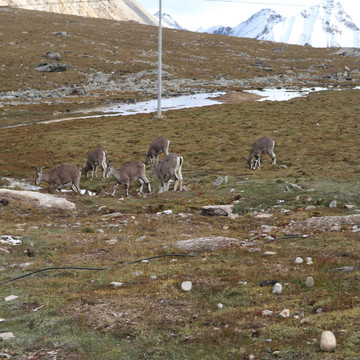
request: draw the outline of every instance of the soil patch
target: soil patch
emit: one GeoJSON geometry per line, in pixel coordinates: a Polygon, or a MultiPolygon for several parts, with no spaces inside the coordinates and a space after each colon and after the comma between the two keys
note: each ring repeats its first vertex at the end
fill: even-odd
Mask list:
{"type": "Polygon", "coordinates": [[[264,97],[259,95],[246,92],[238,91],[240,92],[230,92],[226,94],[221,95],[215,98],[211,98],[225,103],[235,104],[249,101],[255,101],[260,99],[264,97]]]}

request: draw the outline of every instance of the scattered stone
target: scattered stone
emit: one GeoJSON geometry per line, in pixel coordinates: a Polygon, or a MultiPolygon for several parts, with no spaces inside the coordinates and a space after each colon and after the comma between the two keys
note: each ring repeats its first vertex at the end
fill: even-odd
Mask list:
{"type": "Polygon", "coordinates": [[[8,301],[12,301],[20,297],[15,295],[11,295],[7,297],[3,300],[8,301]]]}
{"type": "Polygon", "coordinates": [[[279,230],[280,228],[276,226],[264,225],[262,225],[261,228],[262,232],[267,233],[268,233],[279,230]]]}
{"type": "Polygon", "coordinates": [[[273,294],[281,294],[282,292],[282,285],[280,283],[276,283],[273,288],[272,291],[273,294]]]}
{"type": "Polygon", "coordinates": [[[45,56],[44,54],[44,57],[49,59],[52,60],[61,61],[62,59],[61,55],[59,54],[61,53],[55,52],[47,52],[45,56]]]}
{"type": "Polygon", "coordinates": [[[332,352],[336,347],[336,339],[334,335],[331,331],[326,331],[322,333],[320,343],[320,347],[322,351],[327,352],[332,352]]]}
{"type": "Polygon", "coordinates": [[[59,31],[57,32],[53,32],[53,35],[58,36],[67,36],[67,32],[65,31],[59,31]]]}
{"type": "MultiPolygon", "coordinates": [[[[265,213],[258,213],[254,216],[257,218],[263,219],[270,218],[274,215],[273,214],[265,213]]],[[[267,225],[262,225],[265,226],[267,225]]]]}
{"type": "Polygon", "coordinates": [[[320,307],[321,308],[317,308],[315,312],[317,314],[321,314],[323,311],[324,310],[320,307]]]}
{"type": "Polygon", "coordinates": [[[283,318],[289,318],[290,316],[290,310],[288,309],[284,309],[279,315],[283,318]]]}
{"type": "Polygon", "coordinates": [[[307,265],[312,265],[313,263],[313,261],[311,257],[307,257],[306,260],[307,265]]]}
{"type": "Polygon", "coordinates": [[[345,267],[336,268],[332,269],[333,271],[346,272],[350,272],[354,271],[354,267],[352,266],[343,266],[345,267]]]}
{"type": "Polygon", "coordinates": [[[335,200],[331,201],[330,205],[329,203],[329,208],[337,208],[337,202],[338,201],[335,200]]]}
{"type": "Polygon", "coordinates": [[[137,271],[132,274],[135,276],[139,276],[143,274],[143,272],[141,271],[137,271]]]}
{"type": "Polygon", "coordinates": [[[10,203],[9,202],[7,199],[3,198],[0,200],[0,204],[4,206],[6,206],[10,203]]]}
{"type": "Polygon", "coordinates": [[[0,243],[6,244],[14,246],[21,245],[22,243],[19,236],[3,235],[1,235],[0,238],[0,243]]]}
{"type": "Polygon", "coordinates": [[[296,190],[302,190],[304,189],[300,186],[294,183],[289,183],[290,187],[296,190]]]}
{"type": "MultiPolygon", "coordinates": [[[[70,90],[69,94],[72,95],[83,96],[87,94],[85,88],[83,87],[74,87],[74,88],[70,90]]],[[[90,197],[92,193],[90,191],[89,193],[90,197]]]]}
{"type": "Polygon", "coordinates": [[[269,310],[265,309],[267,310],[263,310],[262,312],[262,316],[271,316],[273,313],[273,311],[269,310]]]}
{"type": "Polygon", "coordinates": [[[187,291],[187,292],[191,291],[192,287],[192,282],[190,281],[185,281],[181,284],[181,288],[183,291],[187,291]]]}
{"type": "Polygon", "coordinates": [[[76,208],[75,204],[61,197],[49,194],[44,194],[32,191],[21,191],[6,189],[1,188],[0,191],[0,195],[6,195],[13,198],[18,199],[22,201],[27,201],[34,204],[38,206],[49,208],[56,208],[62,210],[72,210],[76,208]]]}
{"type": "Polygon", "coordinates": [[[155,275],[151,275],[150,278],[152,280],[156,280],[157,278],[157,276],[155,275]]]}
{"type": "Polygon", "coordinates": [[[255,355],[251,354],[250,354],[248,358],[250,360],[255,360],[255,355]]]}
{"type": "Polygon", "coordinates": [[[352,204],[345,204],[345,206],[344,204],[345,208],[350,210],[355,208],[356,206],[352,204]]]}
{"type": "Polygon", "coordinates": [[[261,282],[260,281],[260,285],[261,287],[270,285],[274,285],[279,282],[276,280],[266,280],[261,282]]]}
{"type": "Polygon", "coordinates": [[[202,206],[202,213],[203,215],[212,216],[227,216],[231,219],[235,219],[239,217],[239,214],[234,214],[233,211],[234,205],[210,205],[206,206],[202,206]]]}
{"type": "Polygon", "coordinates": [[[117,243],[118,241],[118,239],[108,239],[110,240],[106,240],[106,243],[110,244],[108,245],[113,245],[117,243]]]}
{"type": "Polygon", "coordinates": [[[228,176],[222,177],[223,176],[219,176],[215,181],[213,184],[213,186],[219,186],[223,184],[224,183],[225,185],[228,181],[228,176]]]}
{"type": "Polygon", "coordinates": [[[123,286],[123,283],[121,282],[116,282],[114,281],[110,283],[113,287],[118,288],[123,286]]]}
{"type": "Polygon", "coordinates": [[[0,323],[5,322],[5,319],[1,318],[0,319],[0,323]]]}
{"type": "Polygon", "coordinates": [[[29,257],[35,257],[35,251],[31,249],[26,249],[25,251],[24,249],[24,253],[29,257]]]}
{"type": "Polygon", "coordinates": [[[25,263],[19,264],[19,267],[23,269],[24,269],[32,265],[32,263],[30,262],[25,263]]]}
{"type": "Polygon", "coordinates": [[[218,309],[222,309],[223,308],[223,304],[219,303],[218,302],[217,307],[218,309]]]}
{"type": "Polygon", "coordinates": [[[125,216],[123,214],[119,212],[116,212],[114,213],[105,214],[101,216],[101,220],[105,221],[110,219],[114,219],[125,216]]]}
{"type": "Polygon", "coordinates": [[[0,338],[4,340],[6,340],[10,339],[15,338],[15,335],[11,332],[3,332],[5,333],[0,333],[0,338]]]}
{"type": "Polygon", "coordinates": [[[270,251],[266,251],[265,250],[264,255],[276,255],[277,253],[278,252],[270,251]]]}
{"type": "Polygon", "coordinates": [[[172,210],[170,208],[169,210],[165,210],[160,212],[157,212],[156,215],[167,214],[172,214],[172,210]]]}
{"type": "Polygon", "coordinates": [[[351,214],[353,215],[334,216],[316,217],[312,217],[308,219],[296,222],[291,222],[285,229],[285,233],[291,233],[303,231],[306,229],[313,231],[324,231],[333,230],[334,225],[338,226],[351,225],[351,226],[356,225],[360,226],[360,214],[351,214]]]}
{"type": "Polygon", "coordinates": [[[63,72],[67,70],[67,69],[66,65],[57,63],[42,63],[35,66],[34,69],[40,72],[63,72]]]}
{"type": "Polygon", "coordinates": [[[239,245],[241,244],[240,240],[234,238],[230,238],[219,236],[215,236],[213,237],[197,238],[177,241],[175,244],[176,247],[182,250],[189,251],[213,251],[222,248],[231,247],[235,245],[239,245]]]}
{"type": "Polygon", "coordinates": [[[303,259],[301,257],[297,257],[295,260],[295,263],[298,264],[302,264],[303,263],[303,259]]]}
{"type": "Polygon", "coordinates": [[[251,248],[249,249],[248,250],[249,253],[261,252],[261,249],[259,248],[251,248]]]}
{"type": "Polygon", "coordinates": [[[305,285],[308,287],[313,287],[314,285],[314,281],[313,277],[307,277],[305,285]]]}

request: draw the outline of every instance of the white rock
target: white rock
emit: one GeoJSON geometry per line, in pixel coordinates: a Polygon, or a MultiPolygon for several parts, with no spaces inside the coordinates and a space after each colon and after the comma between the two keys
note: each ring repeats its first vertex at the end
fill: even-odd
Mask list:
{"type": "Polygon", "coordinates": [[[307,265],[312,265],[313,263],[313,261],[311,257],[307,257],[306,259],[307,265]]]}
{"type": "Polygon", "coordinates": [[[284,318],[289,318],[290,316],[290,310],[288,309],[284,309],[279,315],[284,318]]]}
{"type": "Polygon", "coordinates": [[[1,235],[0,238],[0,243],[8,244],[14,246],[21,245],[22,243],[19,236],[5,235],[1,235]]]}
{"type": "Polygon", "coordinates": [[[248,359],[251,360],[255,360],[255,356],[251,354],[251,356],[250,354],[248,359]]]}
{"type": "Polygon", "coordinates": [[[119,241],[116,239],[109,239],[111,240],[106,240],[106,243],[110,244],[108,245],[113,245],[117,243],[119,241]]]}
{"type": "Polygon", "coordinates": [[[271,316],[273,313],[273,311],[269,310],[263,310],[262,312],[262,316],[271,316]]]}
{"type": "Polygon", "coordinates": [[[338,201],[334,200],[329,204],[329,208],[337,208],[337,202],[338,201]]]}
{"type": "Polygon", "coordinates": [[[301,257],[297,257],[295,261],[296,264],[302,264],[303,263],[303,259],[301,257]]]}
{"type": "Polygon", "coordinates": [[[264,255],[276,255],[277,253],[278,252],[270,251],[266,251],[265,250],[264,255]]]}
{"type": "Polygon", "coordinates": [[[18,298],[19,297],[15,295],[11,295],[7,297],[6,296],[5,301],[10,301],[14,300],[18,298]]]}
{"type": "Polygon", "coordinates": [[[223,308],[223,304],[219,303],[218,302],[217,307],[218,309],[222,309],[223,308]]]}
{"type": "Polygon", "coordinates": [[[150,278],[152,280],[156,280],[157,278],[157,276],[155,275],[151,275],[150,278]]]}
{"type": "Polygon", "coordinates": [[[282,290],[282,285],[280,283],[276,283],[273,288],[272,291],[273,294],[281,294],[282,290]]]}
{"type": "Polygon", "coordinates": [[[313,277],[307,277],[306,282],[305,284],[307,285],[305,286],[312,287],[314,286],[314,281],[313,277]]]}
{"type": "Polygon", "coordinates": [[[15,338],[15,335],[11,332],[3,332],[5,333],[0,333],[0,338],[4,340],[11,339],[11,338],[15,338]]]}
{"type": "Polygon", "coordinates": [[[320,346],[321,350],[325,352],[329,352],[333,351],[336,347],[336,339],[334,335],[331,331],[326,331],[322,333],[320,342],[320,346]]]}
{"type": "Polygon", "coordinates": [[[169,210],[165,210],[161,212],[157,212],[156,215],[167,214],[172,214],[172,210],[170,208],[169,210]]]}
{"type": "Polygon", "coordinates": [[[4,318],[0,318],[0,323],[5,322],[5,319],[4,318]]]}
{"type": "Polygon", "coordinates": [[[110,283],[112,285],[116,288],[120,287],[124,284],[121,282],[116,282],[114,281],[110,283]]]}
{"type": "Polygon", "coordinates": [[[139,276],[143,274],[143,272],[141,271],[137,271],[133,272],[134,277],[135,276],[139,276]]]}
{"type": "Polygon", "coordinates": [[[184,281],[181,285],[181,289],[184,291],[191,291],[192,287],[192,282],[190,281],[184,281]]]}

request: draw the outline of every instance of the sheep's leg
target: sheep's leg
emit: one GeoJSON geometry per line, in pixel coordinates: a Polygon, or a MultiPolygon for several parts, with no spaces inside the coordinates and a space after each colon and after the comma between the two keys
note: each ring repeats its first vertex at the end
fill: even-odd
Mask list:
{"type": "Polygon", "coordinates": [[[139,193],[142,194],[143,194],[143,189],[144,181],[143,179],[139,177],[138,180],[140,184],[139,193]]]}
{"type": "Polygon", "coordinates": [[[106,169],[106,164],[104,161],[101,166],[102,172],[102,178],[105,179],[106,169]]]}
{"type": "Polygon", "coordinates": [[[271,152],[271,155],[270,155],[272,159],[272,164],[276,164],[276,156],[274,152],[271,152]]]}
{"type": "Polygon", "coordinates": [[[176,191],[179,184],[179,179],[175,179],[174,186],[174,191],[176,191]]]}
{"type": "Polygon", "coordinates": [[[78,184],[73,184],[73,186],[75,189],[75,191],[79,193],[80,194],[81,194],[81,190],[78,184]]]}
{"type": "Polygon", "coordinates": [[[95,178],[97,178],[97,170],[98,166],[96,163],[94,171],[95,173],[95,178]]]}
{"type": "MultiPolygon", "coordinates": [[[[255,170],[254,163],[255,158],[253,156],[250,161],[250,169],[255,170]]],[[[256,166],[256,161],[255,164],[256,166]]]]}
{"type": "Polygon", "coordinates": [[[167,183],[165,181],[161,180],[162,187],[164,192],[167,191],[166,186],[167,183]]]}
{"type": "Polygon", "coordinates": [[[146,177],[146,176],[140,179],[144,182],[142,183],[145,183],[147,186],[148,192],[151,193],[151,187],[150,182],[146,177]]]}
{"type": "Polygon", "coordinates": [[[117,188],[119,184],[117,183],[115,183],[113,189],[113,191],[111,195],[114,196],[115,196],[115,193],[117,188]]]}
{"type": "Polygon", "coordinates": [[[182,175],[181,168],[179,168],[178,172],[179,186],[180,184],[179,189],[179,191],[182,191],[182,179],[183,181],[182,175]]]}
{"type": "Polygon", "coordinates": [[[125,185],[126,191],[126,197],[130,196],[129,195],[129,183],[128,181],[125,185]]]}

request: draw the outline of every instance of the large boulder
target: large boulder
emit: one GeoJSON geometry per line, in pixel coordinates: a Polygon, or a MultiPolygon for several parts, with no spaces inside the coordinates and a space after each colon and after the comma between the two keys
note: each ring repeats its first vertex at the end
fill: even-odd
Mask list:
{"type": "Polygon", "coordinates": [[[39,71],[40,72],[63,72],[67,70],[67,69],[66,65],[57,63],[42,63],[40,64],[35,66],[35,70],[39,71]]]}
{"type": "Polygon", "coordinates": [[[0,189],[0,196],[12,198],[19,200],[28,202],[37,206],[49,208],[53,208],[65,210],[71,210],[75,208],[75,204],[61,197],[49,194],[44,194],[32,191],[21,191],[6,189],[0,189]]]}

